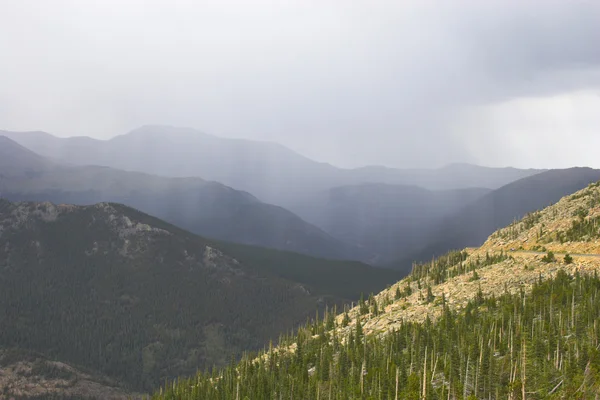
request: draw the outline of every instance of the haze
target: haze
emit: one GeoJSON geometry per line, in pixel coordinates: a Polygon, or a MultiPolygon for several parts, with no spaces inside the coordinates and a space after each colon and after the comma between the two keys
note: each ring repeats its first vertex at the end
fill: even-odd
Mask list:
{"type": "Polygon", "coordinates": [[[600,167],[597,155],[600,144],[600,1],[382,1],[360,2],[324,1],[104,1],[100,2],[20,0],[0,4],[0,130],[44,130],[60,136],[84,135],[106,139],[149,123],[193,127],[218,136],[275,141],[316,160],[347,167],[377,164],[398,167],[434,167],[453,162],[469,162],[485,165],[542,168],[557,168],[581,165],[600,167]]]}

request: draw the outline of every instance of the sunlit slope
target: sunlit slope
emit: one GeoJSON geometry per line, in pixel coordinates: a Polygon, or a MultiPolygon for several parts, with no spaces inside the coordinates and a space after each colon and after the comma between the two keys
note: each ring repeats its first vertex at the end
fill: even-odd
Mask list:
{"type": "MultiPolygon", "coordinates": [[[[429,263],[415,265],[410,276],[374,297],[384,304],[388,298],[391,303],[381,315],[364,318],[366,331],[383,331],[391,329],[402,320],[412,320],[421,321],[439,316],[443,309],[441,302],[442,296],[450,307],[460,309],[480,291],[487,295],[499,295],[506,291],[512,292],[529,289],[534,282],[554,275],[559,269],[571,273],[580,272],[593,272],[600,268],[600,183],[595,183],[582,190],[563,198],[555,204],[542,210],[529,214],[521,220],[495,232],[481,247],[450,253],[429,263]],[[573,260],[572,264],[564,264],[565,253],[569,253],[573,260]],[[553,260],[544,259],[549,251],[555,252],[553,260]],[[435,301],[427,301],[428,290],[433,296],[435,301]],[[394,301],[398,292],[401,297],[394,301]]],[[[348,313],[355,317],[360,311],[356,307],[348,313]]]]}
{"type": "Polygon", "coordinates": [[[297,335],[282,338],[280,346],[243,360],[237,366],[170,385],[154,398],[209,399],[266,398],[327,399],[555,399],[595,399],[600,391],[600,280],[597,273],[600,268],[600,231],[597,223],[600,212],[600,183],[592,185],[493,234],[481,248],[454,252],[427,264],[415,265],[410,276],[337,316],[331,313],[299,330],[297,335]]]}

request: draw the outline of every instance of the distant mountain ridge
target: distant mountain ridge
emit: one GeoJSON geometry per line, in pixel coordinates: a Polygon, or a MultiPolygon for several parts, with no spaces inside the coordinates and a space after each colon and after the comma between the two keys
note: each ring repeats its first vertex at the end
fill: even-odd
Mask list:
{"type": "Polygon", "coordinates": [[[438,169],[403,170],[381,167],[368,167],[351,170],[338,168],[329,164],[315,162],[279,144],[238,139],[220,138],[191,129],[162,126],[144,126],[124,135],[117,136],[108,140],[98,140],[85,137],[59,138],[43,132],[0,132],[4,135],[39,154],[50,158],[81,165],[96,164],[121,169],[175,177],[198,176],[223,183],[236,189],[248,191],[262,200],[296,211],[295,206],[302,203],[304,196],[340,186],[360,184],[368,182],[420,186],[427,189],[451,189],[474,187],[494,189],[515,180],[541,172],[541,170],[522,170],[511,168],[490,168],[461,164],[438,169]]]}
{"type": "Polygon", "coordinates": [[[67,165],[45,159],[4,136],[0,136],[0,196],[17,201],[25,200],[86,205],[101,202],[120,202],[144,211],[198,234],[218,239],[266,247],[299,252],[319,257],[368,259],[359,249],[341,242],[287,210],[280,207],[263,203],[249,193],[233,189],[224,185],[194,177],[186,178],[170,178],[151,175],[144,173],[122,171],[108,167],[67,165]]]}
{"type": "Polygon", "coordinates": [[[310,222],[318,226],[339,240],[361,247],[378,256],[377,264],[387,264],[400,254],[410,252],[427,244],[431,231],[442,219],[451,215],[490,192],[490,189],[478,188],[432,191],[415,186],[374,183],[337,187],[305,201],[300,212],[310,222]]]}

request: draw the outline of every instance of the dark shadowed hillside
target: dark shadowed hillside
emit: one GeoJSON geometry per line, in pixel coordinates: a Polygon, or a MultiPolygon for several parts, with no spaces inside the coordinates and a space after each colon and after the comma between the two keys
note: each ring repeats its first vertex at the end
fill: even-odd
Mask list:
{"type": "Polygon", "coordinates": [[[347,263],[349,275],[342,275],[344,263],[313,259],[296,254],[209,241],[150,216],[122,205],[105,203],[89,206],[57,205],[49,203],[16,203],[0,200],[0,318],[3,327],[0,331],[0,347],[19,348],[41,352],[52,359],[92,369],[119,380],[138,390],[153,387],[167,377],[190,374],[198,368],[227,362],[230,356],[265,344],[267,340],[295,326],[318,308],[358,298],[356,289],[379,290],[399,277],[395,272],[373,268],[357,263],[347,263]],[[313,273],[321,273],[327,278],[320,282],[302,270],[304,265],[313,273]]]}
{"type": "Polygon", "coordinates": [[[353,244],[377,256],[375,262],[384,263],[393,260],[397,254],[407,252],[426,245],[431,228],[444,218],[451,215],[463,207],[487,194],[491,190],[478,188],[441,191],[432,191],[413,186],[378,184],[363,184],[335,188],[323,193],[304,204],[302,212],[306,219],[342,241],[353,244]]]}

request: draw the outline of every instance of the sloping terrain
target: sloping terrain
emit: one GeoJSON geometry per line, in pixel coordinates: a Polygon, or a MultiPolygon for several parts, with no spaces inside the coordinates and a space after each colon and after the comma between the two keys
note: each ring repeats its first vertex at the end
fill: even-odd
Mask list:
{"type": "MultiPolygon", "coordinates": [[[[481,247],[451,253],[432,262],[415,265],[409,277],[377,295],[379,299],[396,297],[396,289],[411,294],[390,306],[390,313],[384,314],[380,318],[399,321],[406,318],[422,321],[428,316],[432,318],[442,313],[442,305],[423,302],[427,295],[427,288],[430,287],[434,297],[439,298],[443,293],[448,304],[461,308],[476,296],[480,287],[484,294],[501,295],[505,290],[514,291],[529,288],[541,277],[553,276],[559,269],[572,273],[577,271],[592,273],[600,267],[600,183],[593,183],[584,189],[563,198],[555,204],[540,211],[530,213],[522,219],[493,233],[481,247]],[[564,257],[568,252],[574,261],[569,264],[564,264],[564,257]],[[555,254],[553,260],[544,260],[549,250],[555,254]],[[473,279],[473,271],[477,272],[478,279],[473,279]]],[[[371,327],[375,330],[388,325],[377,317],[369,321],[364,327],[368,332],[371,327]]],[[[393,324],[385,329],[393,328],[393,324]]]]}
{"type": "Polygon", "coordinates": [[[72,399],[95,400],[118,400],[141,399],[141,395],[126,391],[113,380],[99,375],[78,369],[64,363],[46,359],[43,355],[30,352],[26,352],[16,349],[0,349],[0,400],[31,400],[54,399],[68,400],[72,399]]]}
{"type": "Polygon", "coordinates": [[[29,176],[30,177],[42,170],[53,167],[55,164],[43,157],[29,150],[9,138],[0,135],[0,168],[3,168],[0,172],[0,178],[29,176]]]}
{"type": "Polygon", "coordinates": [[[245,358],[239,364],[209,375],[201,374],[189,381],[182,381],[155,395],[155,400],[168,398],[203,399],[257,397],[357,399],[371,398],[418,399],[568,399],[595,399],[600,391],[600,277],[600,186],[599,182],[562,199],[556,204],[534,213],[496,232],[479,248],[450,253],[429,263],[415,265],[410,276],[337,316],[329,314],[299,330],[298,334],[283,338],[279,347],[245,358]]]}
{"type": "MultiPolygon", "coordinates": [[[[0,200],[0,322],[0,347],[14,347],[41,353],[50,359],[90,369],[124,383],[129,389],[146,390],[171,377],[190,374],[200,368],[222,364],[246,350],[260,347],[280,333],[295,327],[316,309],[340,304],[357,295],[326,284],[313,284],[300,271],[304,265],[319,265],[325,276],[342,272],[344,263],[318,260],[296,254],[209,241],[143,213],[119,204],[103,203],[91,206],[58,205],[32,202],[16,203],[0,200]]],[[[394,279],[393,271],[379,270],[357,263],[349,263],[349,287],[383,287],[394,279]]]]}
{"type": "Polygon", "coordinates": [[[49,161],[5,137],[0,137],[0,196],[15,201],[42,201],[86,205],[102,202],[118,202],[134,207],[198,234],[218,239],[272,248],[299,252],[319,257],[365,259],[369,257],[355,247],[344,244],[285,209],[263,203],[248,193],[236,190],[216,182],[211,182],[198,178],[167,178],[136,172],[129,172],[106,167],[90,166],[69,166],[49,161]]]}
{"type": "Polygon", "coordinates": [[[401,260],[395,265],[402,269],[410,268],[411,263],[416,260],[420,261],[429,260],[434,256],[439,256],[451,250],[467,247],[480,246],[494,231],[520,219],[528,213],[540,210],[556,202],[564,196],[585,188],[588,184],[600,180],[600,170],[588,168],[572,168],[561,170],[552,170],[519,180],[494,191],[466,206],[461,210],[435,226],[430,235],[428,245],[412,254],[398,255],[401,260]]]}
{"type": "Polygon", "coordinates": [[[311,222],[341,241],[354,245],[378,256],[372,263],[387,264],[394,261],[398,254],[405,254],[421,248],[429,243],[432,228],[445,218],[454,214],[465,206],[487,194],[491,190],[479,188],[433,191],[414,186],[369,183],[359,185],[336,187],[305,202],[300,213],[307,221],[311,222]]]}

